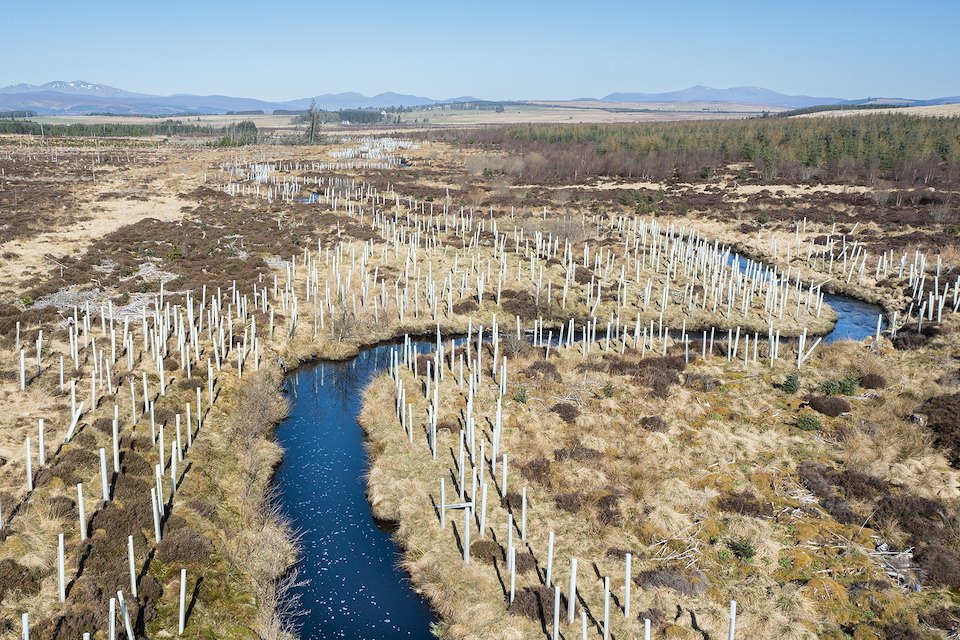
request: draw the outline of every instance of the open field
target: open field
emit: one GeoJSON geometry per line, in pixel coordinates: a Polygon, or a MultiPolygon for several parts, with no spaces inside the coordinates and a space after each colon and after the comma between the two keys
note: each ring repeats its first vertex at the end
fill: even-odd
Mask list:
{"type": "Polygon", "coordinates": [[[446,126],[497,125],[523,123],[633,123],[667,121],[739,118],[761,115],[765,111],[774,112],[778,110],[749,105],[698,103],[610,103],[598,101],[566,102],[534,101],[520,104],[505,103],[501,113],[492,108],[470,109],[432,107],[414,110],[400,114],[402,124],[425,124],[446,126]]]}
{"type": "MultiPolygon", "coordinates": [[[[944,105],[915,106],[885,109],[871,109],[868,113],[883,114],[900,114],[913,116],[936,117],[955,117],[960,116],[960,104],[948,104],[944,105]]],[[[810,114],[805,114],[794,117],[802,118],[823,116],[830,117],[847,117],[864,114],[855,110],[828,110],[810,114]]]]}
{"type": "Polygon", "coordinates": [[[116,139],[51,141],[6,136],[0,155],[0,513],[0,637],[18,637],[24,611],[39,638],[106,637],[111,600],[121,590],[138,637],[175,636],[180,610],[180,569],[187,569],[187,638],[289,638],[296,628],[285,599],[296,540],[269,497],[271,474],[282,455],[271,434],[286,410],[278,388],[285,372],[313,358],[349,358],[364,346],[410,335],[444,336],[444,353],[417,354],[368,387],[361,416],[371,457],[368,491],[374,514],[394,522],[413,585],[442,616],[439,632],[450,638],[541,638],[553,631],[552,585],[566,597],[571,558],[579,558],[577,622],[561,622],[564,637],[576,637],[584,610],[592,638],[601,636],[607,577],[610,627],[617,638],[642,636],[643,619],[651,619],[655,637],[723,637],[730,599],[740,602],[741,637],[942,638],[960,628],[960,475],[957,471],[957,306],[960,241],[953,149],[908,176],[852,158],[844,173],[834,163],[770,172],[771,159],[661,153],[658,165],[626,142],[661,134],[659,129],[615,129],[573,144],[576,128],[529,143],[523,130],[369,138],[334,133],[324,145],[209,147],[116,139]],[[880,304],[896,329],[860,342],[817,343],[837,320],[823,293],[837,292],[880,304]],[[464,511],[453,511],[442,529],[438,482],[445,477],[449,500],[482,469],[488,483],[487,527],[473,513],[473,560],[463,565],[464,511]],[[518,327],[570,342],[561,348],[530,347],[518,327]],[[516,547],[516,601],[509,607],[509,538],[516,547]],[[449,352],[449,338],[470,332],[475,345],[449,352]],[[730,264],[734,253],[761,261],[742,273],[730,264]],[[401,422],[396,411],[398,388],[410,411],[401,422]],[[546,575],[549,531],[555,534],[550,579],[546,575]],[[477,346],[480,325],[499,338],[477,346]],[[58,534],[63,534],[63,579],[58,576],[58,534]],[[46,445],[40,458],[40,418],[46,445]]]}
{"type": "MultiPolygon", "coordinates": [[[[613,103],[598,101],[565,102],[532,101],[521,103],[506,103],[501,113],[491,106],[482,109],[454,108],[447,106],[416,108],[387,116],[399,116],[401,126],[454,126],[497,125],[523,123],[634,123],[668,121],[742,118],[777,112],[781,109],[745,104],[714,103],[613,103]]],[[[225,114],[212,115],[157,117],[90,115],[40,116],[30,119],[48,125],[91,124],[153,124],[166,120],[177,120],[196,125],[222,127],[244,121],[253,121],[260,130],[291,130],[296,127],[290,115],[225,114]]],[[[324,124],[322,130],[346,132],[357,129],[357,125],[324,124]]]]}

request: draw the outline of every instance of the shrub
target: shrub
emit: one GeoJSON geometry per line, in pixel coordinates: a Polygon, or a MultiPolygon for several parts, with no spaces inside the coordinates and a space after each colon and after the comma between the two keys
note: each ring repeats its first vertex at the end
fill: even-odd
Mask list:
{"type": "Polygon", "coordinates": [[[917,333],[900,333],[892,341],[894,348],[901,350],[912,350],[919,349],[927,343],[928,339],[925,335],[917,333]]]}
{"type": "Polygon", "coordinates": [[[836,475],[836,480],[839,486],[848,498],[861,499],[873,499],[889,490],[889,483],[882,479],[867,473],[854,470],[847,469],[836,475]]]}
{"type": "Polygon", "coordinates": [[[611,525],[620,523],[622,520],[622,514],[620,508],[620,496],[614,492],[603,496],[597,501],[598,515],[598,521],[604,525],[611,525]]]}
{"type": "MultiPolygon", "coordinates": [[[[99,458],[92,450],[78,446],[74,446],[60,456],[59,462],[54,466],[54,473],[61,477],[66,477],[62,474],[72,474],[77,471],[93,468],[99,464],[99,458]]],[[[73,442],[77,443],[77,437],[75,437],[73,442]]]]}
{"type": "Polygon", "coordinates": [[[831,417],[837,417],[851,410],[851,405],[845,400],[841,398],[830,396],[810,396],[807,400],[810,407],[822,414],[831,417]]]}
{"type": "Polygon", "coordinates": [[[574,404],[566,402],[560,402],[551,407],[550,411],[559,415],[562,420],[569,424],[575,423],[580,414],[579,408],[574,404]]]}
{"type": "Polygon", "coordinates": [[[521,466],[520,471],[523,476],[529,480],[537,482],[546,487],[549,487],[551,483],[550,461],[544,457],[538,457],[521,466]]]}
{"type": "Polygon", "coordinates": [[[810,461],[803,461],[798,466],[798,474],[804,487],[817,497],[826,497],[832,493],[832,484],[826,479],[830,472],[826,465],[810,461]]]}
{"type": "Polygon", "coordinates": [[[586,497],[583,493],[577,492],[572,492],[570,493],[559,494],[554,497],[557,507],[571,513],[576,513],[580,511],[586,502],[586,497]]]}
{"type": "Polygon", "coordinates": [[[924,640],[925,636],[921,630],[913,626],[901,623],[894,623],[884,627],[884,637],[888,640],[924,640]]]}
{"type": "Polygon", "coordinates": [[[214,547],[201,533],[189,528],[183,528],[165,536],[157,547],[157,559],[162,562],[167,563],[206,564],[209,560],[214,547]]]}
{"type": "Polygon", "coordinates": [[[470,313],[479,310],[479,306],[475,300],[471,299],[467,299],[454,304],[452,308],[454,313],[461,315],[470,313]]]}
{"type": "Polygon", "coordinates": [[[572,447],[557,449],[554,452],[554,459],[559,462],[567,460],[573,460],[583,462],[598,460],[602,458],[603,454],[601,451],[578,444],[572,447]]]}
{"type": "Polygon", "coordinates": [[[574,278],[575,282],[579,284],[588,284],[592,282],[594,275],[592,271],[586,268],[581,266],[577,266],[575,271],[574,278]]]}
{"type": "Polygon", "coordinates": [[[40,576],[39,572],[20,565],[11,559],[2,559],[0,563],[0,602],[9,593],[20,593],[27,596],[36,595],[40,590],[40,576]]]}
{"type": "Polygon", "coordinates": [[[821,384],[818,387],[819,392],[825,395],[835,396],[840,394],[839,385],[838,381],[832,380],[821,382],[821,384]]]}
{"type": "Polygon", "coordinates": [[[800,429],[806,431],[818,431],[821,427],[821,422],[814,414],[805,412],[800,414],[796,419],[795,426],[800,429]]]}
{"type": "MultiPolygon", "coordinates": [[[[500,503],[502,507],[516,514],[519,514],[522,508],[522,494],[515,491],[509,491],[503,498],[502,496],[500,503]]],[[[528,507],[532,505],[532,502],[528,494],[527,499],[528,507]]]]}
{"type": "Polygon", "coordinates": [[[531,347],[525,336],[518,336],[515,332],[507,331],[501,337],[501,343],[504,353],[509,356],[514,357],[523,355],[530,351],[531,347]]]}
{"type": "Polygon", "coordinates": [[[669,428],[668,423],[660,416],[645,416],[640,419],[640,425],[647,430],[652,432],[661,433],[666,432],[669,428]]]}
{"type": "MultiPolygon", "coordinates": [[[[76,602],[71,589],[70,600],[72,604],[68,613],[44,620],[31,630],[31,636],[53,640],[64,640],[82,637],[82,634],[101,625],[103,616],[99,602],[83,601],[76,602]]],[[[127,605],[131,618],[136,618],[138,614],[138,606],[135,600],[127,600],[127,605]]]]}
{"type": "Polygon", "coordinates": [[[717,507],[723,511],[757,517],[773,515],[769,505],[760,502],[752,495],[746,492],[734,492],[723,496],[718,500],[717,507]]]}
{"type": "MultiPolygon", "coordinates": [[[[536,301],[530,293],[505,290],[501,296],[501,308],[510,316],[518,316],[525,319],[535,319],[541,314],[536,301]]],[[[507,335],[516,338],[516,334],[512,332],[507,332],[507,335]]]]}
{"type": "Polygon", "coordinates": [[[679,382],[679,374],[685,367],[685,359],[681,356],[663,356],[659,357],[642,359],[635,367],[635,377],[637,381],[649,388],[654,396],[658,398],[665,398],[669,395],[671,387],[679,382]]]}
{"type": "Polygon", "coordinates": [[[532,570],[536,567],[536,560],[533,554],[534,553],[527,552],[523,553],[516,553],[514,560],[515,560],[515,566],[517,573],[525,573],[532,570]]]}
{"type": "MultiPolygon", "coordinates": [[[[133,476],[145,476],[149,477],[153,469],[150,463],[143,457],[133,451],[127,451],[122,454],[121,463],[123,473],[133,476]]],[[[146,492],[149,496],[149,491],[146,492]]]]}
{"type": "Polygon", "coordinates": [[[942,608],[922,614],[920,617],[921,622],[935,628],[948,631],[955,630],[960,627],[960,608],[954,606],[942,608]]]}
{"type": "Polygon", "coordinates": [[[438,433],[444,431],[452,433],[457,433],[461,428],[458,422],[452,419],[447,418],[442,420],[437,423],[436,429],[438,433]]]}
{"type": "Polygon", "coordinates": [[[526,390],[524,387],[520,387],[517,391],[514,396],[514,400],[522,404],[526,404],[528,400],[528,395],[526,390]]]}
{"type": "Polygon", "coordinates": [[[547,380],[551,380],[558,383],[562,383],[563,379],[555,364],[546,360],[538,360],[522,371],[526,376],[532,379],[547,380]]]}
{"type": "Polygon", "coordinates": [[[855,512],[847,501],[836,495],[829,495],[821,500],[821,504],[826,511],[836,520],[841,523],[850,525],[855,524],[863,524],[865,519],[855,512]]]}
{"type": "Polygon", "coordinates": [[[911,544],[915,546],[948,544],[953,536],[944,524],[949,519],[949,512],[946,506],[940,501],[907,493],[900,494],[884,496],[877,504],[875,515],[877,521],[889,520],[897,523],[911,538],[911,544]]]}
{"type": "Polygon", "coordinates": [[[927,426],[936,436],[935,445],[948,450],[951,463],[954,467],[960,466],[960,392],[932,397],[915,409],[915,413],[926,415],[927,419],[927,426]]]}
{"type": "Polygon", "coordinates": [[[628,549],[617,547],[611,547],[606,550],[605,556],[611,558],[618,560],[625,560],[626,554],[631,553],[635,558],[637,555],[636,551],[628,549]]]}
{"type": "Polygon", "coordinates": [[[194,391],[199,388],[201,389],[205,386],[203,380],[197,377],[193,377],[189,378],[184,378],[178,383],[180,388],[186,390],[190,391],[194,391]]]}
{"type": "Polygon", "coordinates": [[[607,382],[602,389],[604,396],[608,398],[612,397],[615,393],[615,387],[611,382],[607,382]]]}
{"type": "Polygon", "coordinates": [[[752,544],[748,541],[744,539],[732,539],[727,541],[726,546],[735,556],[743,560],[748,561],[752,560],[755,555],[755,550],[752,544]]]}
{"type": "Polygon", "coordinates": [[[840,394],[848,396],[855,395],[860,382],[859,376],[853,372],[848,372],[839,382],[840,394]]]}
{"type": "MultiPolygon", "coordinates": [[[[538,585],[539,586],[525,587],[516,593],[514,601],[508,605],[508,611],[515,615],[520,615],[534,620],[538,620],[544,623],[552,622],[554,610],[554,589],[548,586],[538,585]]],[[[566,615],[566,601],[561,597],[560,610],[560,618],[564,619],[566,615]]]]}
{"type": "Polygon", "coordinates": [[[800,377],[799,372],[795,371],[788,374],[782,386],[783,391],[790,394],[796,393],[800,388],[800,377]]]}
{"type": "Polygon", "coordinates": [[[918,559],[921,566],[926,572],[927,582],[934,585],[947,587],[953,590],[960,588],[960,558],[952,549],[939,545],[933,545],[922,549],[918,554],[918,559]]]}
{"type": "Polygon", "coordinates": [[[503,551],[499,544],[492,540],[488,539],[481,539],[472,543],[470,547],[470,555],[479,560],[491,563],[503,560],[503,551]]]}
{"type": "MultiPolygon", "coordinates": [[[[126,506],[128,503],[135,504],[139,501],[146,501],[145,497],[150,496],[150,487],[145,481],[129,472],[124,464],[125,473],[122,473],[117,476],[114,487],[114,497],[121,501],[126,506]]],[[[148,524],[144,522],[138,524],[143,525],[148,524]]],[[[142,461],[142,458],[136,457],[142,461]]]]}
{"type": "Polygon", "coordinates": [[[48,515],[52,518],[64,518],[73,519],[76,515],[76,507],[73,500],[66,496],[56,496],[47,500],[48,515]]]}
{"type": "Polygon", "coordinates": [[[661,568],[641,572],[633,578],[635,583],[644,589],[651,589],[660,587],[669,589],[690,597],[696,596],[704,592],[709,587],[709,582],[705,574],[699,571],[683,572],[674,568],[661,568]]]}
{"type": "Polygon", "coordinates": [[[882,375],[874,373],[870,373],[863,376],[860,381],[861,386],[866,389],[882,389],[886,387],[887,383],[885,379],[882,375]]]}

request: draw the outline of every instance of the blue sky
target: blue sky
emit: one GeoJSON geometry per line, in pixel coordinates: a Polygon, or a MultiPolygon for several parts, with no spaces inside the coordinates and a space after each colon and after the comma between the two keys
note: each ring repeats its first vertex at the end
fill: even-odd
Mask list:
{"type": "Polygon", "coordinates": [[[354,2],[173,0],[166,1],[8,2],[1,12],[0,85],[81,79],[147,93],[214,93],[283,101],[327,92],[355,91],[368,94],[391,91],[441,98],[470,95],[488,99],[600,97],[610,92],[674,90],[697,84],[719,87],[754,85],[792,94],[853,98],[872,96],[925,98],[960,94],[960,1],[743,1],[730,0],[582,1],[383,2],[372,0],[354,2]]]}

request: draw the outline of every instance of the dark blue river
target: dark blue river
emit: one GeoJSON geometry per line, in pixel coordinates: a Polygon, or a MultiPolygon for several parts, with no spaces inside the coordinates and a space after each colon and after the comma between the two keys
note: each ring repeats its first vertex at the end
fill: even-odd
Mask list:
{"type": "MultiPolygon", "coordinates": [[[[828,343],[845,339],[859,341],[876,334],[877,320],[883,313],[883,309],[878,305],[861,301],[847,296],[832,294],[824,292],[824,303],[832,308],[837,313],[837,322],[833,329],[823,337],[823,342],[828,343]]],[[[746,273],[750,264],[748,258],[731,252],[726,255],[727,264],[733,264],[735,260],[739,271],[746,273]]],[[[889,324],[884,316],[881,321],[881,331],[887,330],[889,324]]]]}
{"type": "Polygon", "coordinates": [[[306,614],[300,620],[300,637],[306,639],[322,638],[377,639],[396,638],[431,639],[430,625],[435,619],[427,604],[411,588],[408,576],[399,567],[400,551],[389,535],[375,524],[365,493],[365,475],[368,465],[362,432],[356,421],[360,408],[362,391],[376,374],[388,367],[390,345],[365,350],[352,361],[320,364],[302,369],[288,376],[285,387],[291,402],[290,416],[279,425],[276,437],[286,453],[275,480],[280,490],[284,513],[290,517],[295,528],[303,532],[300,577],[310,582],[297,591],[306,614]]]}

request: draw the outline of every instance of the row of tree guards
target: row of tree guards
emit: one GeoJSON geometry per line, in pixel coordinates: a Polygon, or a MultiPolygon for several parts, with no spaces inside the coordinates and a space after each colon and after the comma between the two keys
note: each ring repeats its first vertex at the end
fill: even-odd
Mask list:
{"type": "MultiPolygon", "coordinates": [[[[252,298],[232,286],[226,296],[220,288],[211,296],[204,287],[198,298],[186,291],[183,303],[171,305],[162,292],[143,308],[138,322],[129,316],[118,318],[109,302],[97,309],[88,304],[75,308],[67,323],[67,354],[44,353],[42,330],[36,338],[37,367],[28,374],[21,365],[21,391],[40,384],[44,375],[55,375],[59,391],[69,398],[69,421],[54,429],[62,434],[62,443],[51,452],[46,444],[50,421],[39,418],[36,444],[29,435],[25,441],[26,490],[20,501],[33,501],[36,472],[49,464],[55,464],[79,431],[86,429],[105,398],[113,398],[110,455],[104,446],[97,450],[99,465],[99,499],[90,501],[82,481],[76,485],[78,516],[76,532],[60,532],[57,540],[56,591],[59,604],[66,607],[70,586],[80,574],[71,568],[88,547],[90,520],[113,499],[111,488],[122,473],[121,437],[149,430],[155,462],[149,495],[154,545],[161,543],[164,525],[175,506],[177,494],[187,472],[188,456],[196,438],[200,437],[216,396],[222,370],[229,367],[239,380],[246,365],[258,371],[260,364],[260,339],[254,312],[259,304],[268,307],[269,288],[253,286],[252,298]],[[168,394],[172,379],[183,374],[188,380],[206,361],[207,393],[197,386],[195,400],[187,399],[171,421],[156,421],[155,403],[168,394]],[[80,541],[76,558],[68,558],[66,539],[75,536],[80,541]],[[78,402],[78,384],[89,380],[89,399],[78,402]],[[178,366],[167,372],[171,355],[176,354],[178,366]],[[126,379],[127,385],[114,383],[117,376],[126,379]],[[121,412],[122,404],[130,408],[126,418],[121,412]],[[92,501],[92,514],[86,507],[92,501]]],[[[110,600],[107,637],[113,640],[122,632],[130,639],[136,637],[124,593],[138,599],[138,576],[143,575],[154,552],[134,549],[134,531],[127,538],[129,585],[102,585],[118,594],[110,600]]],[[[180,570],[178,635],[184,635],[187,621],[187,569],[180,570]]],[[[4,505],[0,505],[0,526],[18,527],[19,504],[12,507],[9,521],[3,521],[4,505]]],[[[22,636],[29,639],[29,614],[24,612],[22,636]]],[[[16,340],[20,347],[20,328],[18,324],[16,340]]]]}
{"type": "MultiPolygon", "coordinates": [[[[710,319],[726,324],[727,359],[748,365],[780,359],[781,335],[799,335],[796,364],[801,367],[818,345],[806,346],[807,326],[823,315],[822,283],[804,280],[798,270],[784,272],[755,262],[740,270],[730,248],[702,236],[694,229],[626,216],[582,215],[568,231],[536,228],[550,223],[546,210],[519,225],[515,213],[478,212],[407,198],[344,178],[280,178],[270,163],[235,163],[232,173],[243,167],[256,181],[292,194],[309,186],[316,202],[373,231],[377,237],[358,242],[343,237],[339,223],[335,235],[287,261],[271,282],[263,277],[245,293],[234,285],[213,291],[160,293],[137,314],[118,313],[110,302],[74,308],[66,323],[68,341],[62,353],[38,332],[34,345],[23,344],[18,324],[15,347],[21,392],[48,378],[69,401],[62,424],[38,417],[37,440],[25,437],[25,482],[19,501],[34,500],[36,471],[54,462],[98,413],[111,415],[110,447],[97,447],[99,498],[92,503],[94,514],[113,499],[109,486],[123,471],[120,461],[123,436],[150,430],[153,476],[149,494],[153,544],[158,544],[188,467],[184,464],[197,437],[202,437],[224,370],[237,378],[261,365],[261,336],[282,341],[295,337],[344,341],[358,326],[387,327],[383,337],[410,323],[438,327],[437,359],[426,377],[426,395],[438,398],[437,377],[459,365],[459,386],[475,389],[483,374],[480,349],[445,350],[440,323],[456,331],[486,301],[502,305],[509,286],[533,299],[535,342],[546,350],[572,347],[577,337],[584,356],[594,349],[664,353],[669,344],[681,344],[689,359],[691,340],[700,337],[703,358],[723,336],[703,328],[710,319]],[[189,379],[206,370],[206,400],[200,386],[171,420],[156,420],[155,402],[169,393],[172,378],[182,375],[189,379]],[[699,314],[701,329],[687,328],[687,318],[699,314]],[[64,441],[51,452],[46,436],[64,441]],[[679,334],[666,328],[672,320],[680,325],[679,334]],[[454,308],[466,302],[475,304],[462,312],[454,308]],[[102,407],[104,398],[114,398],[113,407],[102,407]]],[[[840,237],[841,257],[833,260],[840,274],[865,278],[894,272],[908,279],[915,297],[903,321],[939,320],[944,307],[958,309],[960,281],[946,282],[939,257],[934,267],[923,254],[881,255],[875,273],[866,273],[867,252],[854,241],[840,237]]],[[[461,432],[461,457],[467,456],[483,500],[487,484],[481,461],[489,454],[491,481],[501,463],[500,491],[506,493],[508,458],[501,448],[499,410],[488,453],[471,417],[469,432],[461,432]]],[[[69,583],[77,577],[66,540],[87,544],[89,517],[83,481],[76,486],[79,515],[76,529],[60,533],[56,571],[58,600],[68,606],[69,583]]],[[[117,593],[113,622],[120,616],[128,638],[134,635],[124,615],[124,588],[137,599],[137,578],[151,554],[133,548],[128,537],[131,584],[108,586],[117,593]]],[[[466,461],[458,464],[460,504],[467,519],[486,518],[484,508],[476,508],[475,489],[466,500],[466,461]]],[[[499,348],[500,327],[493,321],[494,355],[488,367],[503,396],[508,365],[499,348]]],[[[411,440],[415,415],[398,376],[398,412],[411,440]]],[[[20,505],[0,505],[0,526],[19,527],[20,505]]],[[[436,452],[436,401],[430,408],[430,447],[436,452]]],[[[183,599],[187,574],[181,573],[180,633],[186,623],[183,599]]],[[[241,182],[227,181],[223,190],[242,194],[241,182]]],[[[823,253],[811,249],[807,258],[823,261],[823,253]]],[[[527,522],[522,512],[519,526],[525,539],[527,522]]],[[[30,634],[25,613],[24,637],[30,634]]]]}
{"type": "MultiPolygon", "coordinates": [[[[405,336],[403,346],[391,351],[389,372],[394,384],[397,416],[405,438],[415,446],[417,426],[426,433],[425,443],[433,460],[438,460],[437,420],[441,397],[440,388],[447,374],[453,377],[454,391],[465,398],[464,426],[459,433],[459,448],[454,467],[439,478],[438,520],[441,529],[446,529],[449,511],[463,511],[462,545],[463,563],[470,564],[471,535],[474,529],[479,536],[506,540],[506,561],[509,578],[506,597],[508,606],[514,602],[517,588],[516,537],[528,547],[527,486],[521,489],[518,521],[515,512],[516,506],[508,501],[509,459],[507,452],[501,452],[502,440],[504,395],[507,387],[507,357],[497,358],[500,328],[494,315],[489,347],[493,350],[493,363],[485,368],[483,364],[484,329],[481,325],[475,333],[470,322],[465,340],[443,340],[438,327],[433,355],[426,363],[426,370],[420,373],[421,354],[409,336],[405,336]],[[497,389],[496,408],[490,431],[477,430],[476,394],[485,380],[497,389]],[[504,505],[505,527],[501,532],[494,526],[488,528],[488,495],[491,482],[504,505]],[[408,402],[407,385],[412,374],[414,387],[418,388],[427,402],[425,421],[415,411],[414,402],[408,402]],[[455,479],[455,501],[448,501],[447,477],[455,479]]],[[[612,634],[611,605],[612,590],[609,576],[603,577],[602,618],[596,618],[590,611],[586,593],[577,589],[578,557],[569,558],[569,580],[566,595],[561,594],[561,585],[554,572],[556,539],[554,531],[548,531],[543,585],[553,590],[553,600],[543,605],[552,605],[552,639],[557,640],[563,627],[561,604],[565,603],[567,626],[577,625],[576,602],[582,602],[579,619],[580,636],[585,639],[594,627],[605,640],[612,634]]],[[[629,620],[631,613],[632,553],[625,553],[622,617],[629,620]]],[[[729,640],[735,637],[736,601],[730,601],[729,640]]],[[[550,344],[542,342],[536,327],[532,333],[534,346],[544,348],[544,358],[549,358],[550,344]]],[[[644,619],[644,639],[651,638],[651,620],[644,619]]],[[[584,332],[582,353],[586,354],[591,336],[584,332]]],[[[569,349],[571,344],[561,344],[553,349],[569,349]]],[[[442,397],[452,397],[449,389],[442,397]]]]}

